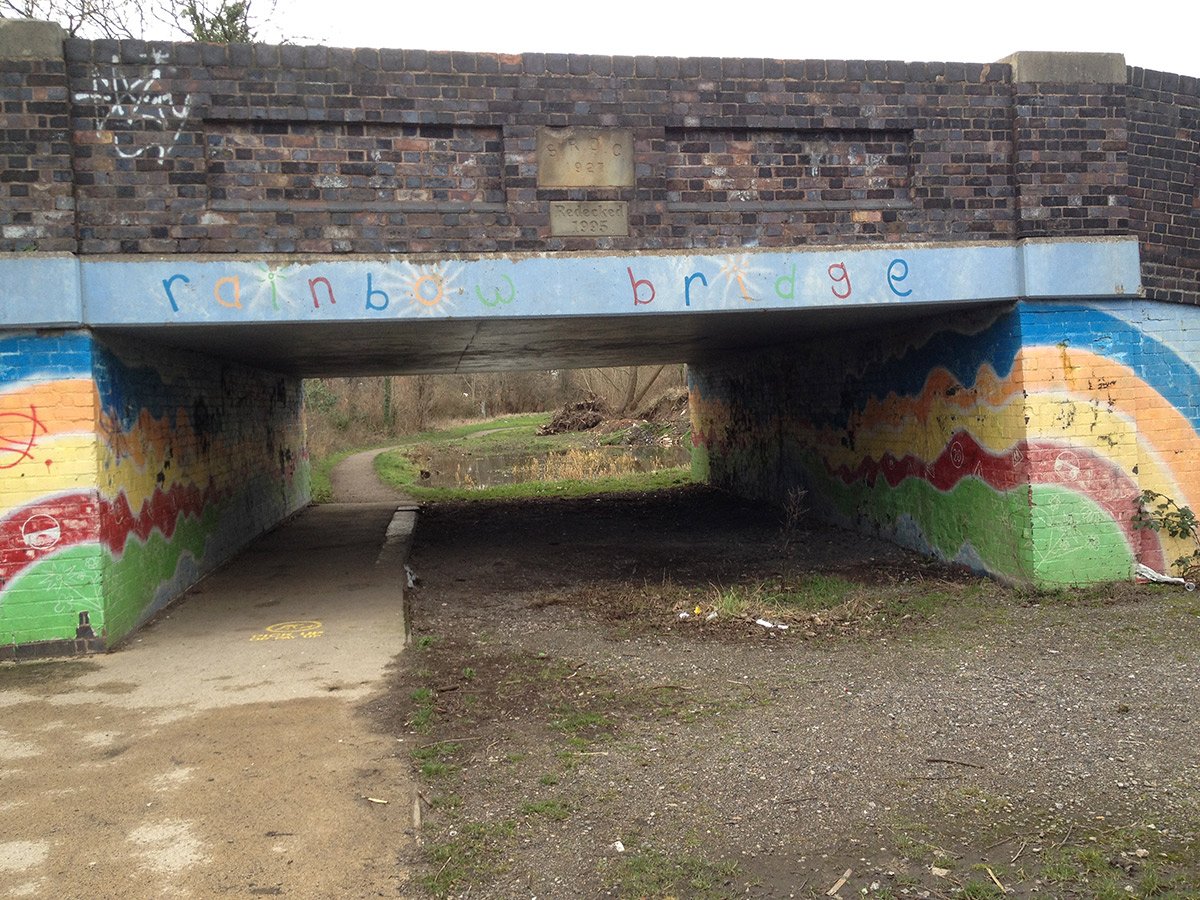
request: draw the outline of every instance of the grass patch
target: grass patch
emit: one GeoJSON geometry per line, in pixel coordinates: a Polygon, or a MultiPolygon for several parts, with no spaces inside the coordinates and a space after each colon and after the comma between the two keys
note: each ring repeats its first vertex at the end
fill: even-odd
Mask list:
{"type": "Polygon", "coordinates": [[[760,582],[723,588],[714,588],[713,608],[722,615],[736,617],[760,617],[764,615],[809,614],[832,610],[842,605],[861,586],[840,576],[813,574],[791,581],[760,582]]]}
{"type": "MultiPolygon", "coordinates": [[[[542,413],[477,422],[403,437],[393,442],[393,448],[377,456],[374,463],[377,474],[385,483],[419,500],[451,500],[472,499],[491,500],[539,497],[581,497],[600,493],[646,491],[692,483],[690,467],[686,465],[650,472],[627,472],[615,475],[613,471],[632,468],[632,458],[616,459],[595,447],[596,436],[587,431],[554,435],[536,435],[537,428],[549,421],[549,414],[542,413]],[[422,484],[420,459],[441,453],[482,454],[502,454],[538,456],[552,454],[547,460],[530,459],[528,474],[539,480],[484,488],[466,487],[432,487],[422,484]]],[[[605,436],[605,443],[619,443],[623,436],[618,432],[605,436]]]]}
{"type": "Polygon", "coordinates": [[[550,800],[532,801],[524,804],[520,807],[520,811],[523,815],[540,817],[551,821],[563,821],[571,815],[571,807],[561,801],[551,799],[550,800]]]}
{"type": "Polygon", "coordinates": [[[598,713],[575,710],[570,710],[560,718],[551,722],[551,725],[554,729],[569,735],[587,731],[596,731],[609,727],[609,722],[604,716],[598,713]]]}
{"type": "Polygon", "coordinates": [[[713,862],[694,854],[670,855],[651,848],[625,854],[620,860],[616,874],[620,886],[619,897],[661,897],[730,898],[738,895],[730,882],[741,873],[737,862],[727,861],[713,862]]]}
{"type": "Polygon", "coordinates": [[[443,760],[450,759],[461,750],[461,745],[451,741],[442,741],[419,748],[413,751],[413,756],[417,761],[443,760]]]}
{"type": "Polygon", "coordinates": [[[422,777],[429,779],[433,779],[445,777],[457,771],[457,767],[447,763],[438,761],[431,760],[423,763],[419,766],[419,772],[422,777]]]}
{"type": "Polygon", "coordinates": [[[465,823],[457,829],[458,833],[453,839],[430,845],[426,853],[432,872],[421,879],[423,886],[436,897],[446,897],[459,885],[487,880],[502,871],[503,849],[515,833],[515,824],[510,819],[492,823],[465,823]]]}
{"type": "Polygon", "coordinates": [[[434,691],[426,686],[415,690],[411,693],[410,698],[415,705],[415,709],[409,721],[410,726],[416,731],[423,733],[428,732],[432,727],[435,709],[433,705],[434,697],[434,691]]]}
{"type": "Polygon", "coordinates": [[[392,450],[379,455],[375,461],[376,472],[385,483],[419,500],[441,501],[454,500],[498,500],[555,497],[576,498],[605,493],[643,492],[676,487],[692,483],[690,467],[682,466],[647,472],[597,478],[592,480],[572,479],[557,481],[534,481],[480,488],[423,487],[419,483],[419,467],[401,450],[392,450]]]}

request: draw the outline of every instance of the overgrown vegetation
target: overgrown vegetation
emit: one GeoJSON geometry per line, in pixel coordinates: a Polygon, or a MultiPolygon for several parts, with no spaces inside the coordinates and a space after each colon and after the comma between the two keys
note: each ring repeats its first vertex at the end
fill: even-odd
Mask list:
{"type": "Polygon", "coordinates": [[[1178,505],[1174,500],[1156,491],[1146,489],[1141,495],[1139,507],[1133,519],[1134,529],[1148,529],[1157,532],[1164,532],[1173,539],[1186,542],[1192,549],[1176,558],[1172,563],[1181,577],[1194,584],[1200,577],[1200,533],[1196,516],[1190,507],[1178,505]]]}
{"type": "Polygon", "coordinates": [[[384,446],[396,437],[424,432],[461,421],[553,410],[574,398],[590,394],[598,395],[613,411],[625,410],[632,385],[634,401],[646,400],[648,384],[658,393],[681,390],[685,383],[683,366],[671,366],[458,375],[423,375],[311,379],[305,382],[310,452],[314,460],[354,447],[384,446]]]}

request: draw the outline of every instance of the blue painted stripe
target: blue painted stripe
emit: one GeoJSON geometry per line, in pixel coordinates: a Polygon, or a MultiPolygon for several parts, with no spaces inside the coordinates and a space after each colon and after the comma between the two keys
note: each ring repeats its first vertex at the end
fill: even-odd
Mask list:
{"type": "Polygon", "coordinates": [[[1049,346],[1064,345],[1085,349],[1128,366],[1142,380],[1176,408],[1200,433],[1200,375],[1194,362],[1183,358],[1171,347],[1138,328],[1136,324],[1090,306],[1047,303],[1021,305],[1021,328],[1027,344],[1049,346]]]}
{"type": "Polygon", "coordinates": [[[41,336],[33,334],[12,334],[0,336],[0,387],[9,387],[25,381],[48,381],[60,379],[91,377],[93,341],[89,335],[77,333],[64,333],[51,336],[41,336]]]}

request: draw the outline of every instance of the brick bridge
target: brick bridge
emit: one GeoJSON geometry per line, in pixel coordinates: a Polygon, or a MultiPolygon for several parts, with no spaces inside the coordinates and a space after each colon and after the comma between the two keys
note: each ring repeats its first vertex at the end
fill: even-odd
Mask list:
{"type": "Polygon", "coordinates": [[[1200,508],[1200,149],[1198,80],[1125,66],[1119,54],[1019,53],[1000,63],[642,58],[66,40],[45,23],[0,22],[0,657],[108,647],[310,497],[299,377],[685,361],[689,364],[697,475],[743,494],[773,500],[800,486],[823,516],[1011,581],[1054,584],[1130,578],[1139,562],[1164,571],[1186,546],[1130,525],[1142,489],[1200,508]]]}

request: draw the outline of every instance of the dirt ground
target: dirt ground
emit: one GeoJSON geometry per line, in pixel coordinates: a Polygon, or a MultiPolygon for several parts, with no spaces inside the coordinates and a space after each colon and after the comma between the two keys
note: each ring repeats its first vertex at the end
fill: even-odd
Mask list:
{"type": "Polygon", "coordinates": [[[407,891],[416,896],[579,898],[592,897],[1200,897],[1200,599],[1179,589],[1126,586],[1038,595],[949,571],[881,542],[797,520],[787,527],[769,510],[698,487],[654,497],[436,505],[421,513],[411,562],[420,580],[413,597],[416,644],[392,669],[389,690],[363,705],[376,729],[400,740],[420,787],[423,825],[407,891]],[[728,601],[737,594],[768,601],[772,585],[815,585],[817,597],[774,612],[759,625],[728,601]]]}
{"type": "Polygon", "coordinates": [[[81,900],[242,897],[353,898],[400,895],[412,846],[413,799],[406,755],[399,755],[396,740],[371,729],[356,708],[383,685],[384,669],[403,646],[402,572],[377,564],[396,503],[314,507],[258,542],[225,568],[212,575],[113,653],[87,658],[0,665],[0,896],[81,900]]]}
{"type": "MultiPolygon", "coordinates": [[[[415,641],[404,652],[398,601],[403,559],[381,568],[380,540],[397,503],[320,506],[245,553],[117,652],[99,658],[0,667],[0,896],[69,898],[454,896],[475,898],[704,897],[1200,897],[1200,598],[1175,589],[1127,586],[1043,595],[1012,591],[874,542],[695,487],[656,496],[435,505],[421,512],[412,556],[415,641]],[[314,640],[259,640],[273,623],[321,620],[314,640]]],[[[365,456],[344,471],[363,498],[375,497],[365,456]]]]}

